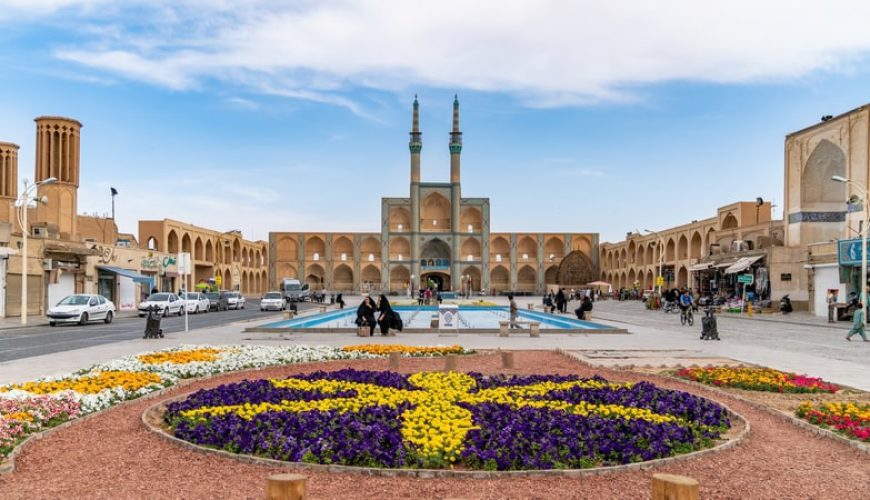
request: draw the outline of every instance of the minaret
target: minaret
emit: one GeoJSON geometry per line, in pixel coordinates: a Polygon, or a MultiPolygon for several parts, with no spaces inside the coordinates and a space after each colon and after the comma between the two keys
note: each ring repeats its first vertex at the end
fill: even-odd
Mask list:
{"type": "Polygon", "coordinates": [[[0,205],[0,221],[12,223],[13,229],[17,229],[15,221],[15,211],[14,204],[18,195],[17,191],[18,173],[18,157],[19,145],[5,142],[0,142],[0,205]]]}
{"type": "Polygon", "coordinates": [[[460,282],[459,277],[461,273],[460,240],[461,191],[460,178],[460,157],[462,146],[462,134],[459,128],[459,105],[458,96],[455,94],[453,105],[453,122],[449,145],[451,174],[450,178],[451,186],[451,231],[453,235],[452,252],[452,282],[455,290],[460,282]]]}
{"type": "Polygon", "coordinates": [[[75,239],[77,235],[77,189],[79,184],[80,162],[80,131],[82,124],[76,120],[62,117],[44,116],[34,119],[37,125],[36,144],[36,161],[34,182],[40,182],[52,177],[56,179],[55,183],[38,187],[38,196],[47,196],[47,205],[37,204],[35,225],[44,224],[59,232],[60,239],[75,239]]]}
{"type": "Polygon", "coordinates": [[[420,155],[422,147],[422,135],[419,128],[419,104],[416,93],[413,104],[412,129],[410,133],[409,149],[411,157],[410,209],[411,215],[410,255],[412,280],[419,284],[420,272],[419,258],[420,252],[418,235],[420,231],[420,155]]]}

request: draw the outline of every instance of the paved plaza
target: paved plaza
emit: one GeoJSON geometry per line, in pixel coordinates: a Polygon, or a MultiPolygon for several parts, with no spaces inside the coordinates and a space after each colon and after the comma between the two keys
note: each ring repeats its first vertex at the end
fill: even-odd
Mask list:
{"type": "MultiPolygon", "coordinates": [[[[847,323],[831,324],[803,313],[756,315],[751,319],[728,314],[718,315],[721,341],[700,341],[700,320],[692,327],[680,326],[679,315],[645,310],[641,301],[596,301],[593,317],[595,322],[629,330],[628,334],[542,333],[538,339],[523,333],[513,333],[508,339],[493,333],[462,333],[400,334],[394,337],[361,338],[345,333],[305,333],[269,334],[244,332],[246,328],[273,321],[281,316],[273,315],[185,332],[168,333],[165,339],[135,339],[0,363],[0,383],[23,382],[43,376],[67,373],[127,355],[184,344],[254,344],[269,345],[288,344],[340,346],[371,342],[416,345],[458,344],[466,348],[485,350],[564,349],[591,363],[603,366],[624,365],[645,366],[706,364],[731,360],[812,375],[835,383],[870,391],[870,381],[866,376],[870,367],[870,343],[844,341],[847,323]]],[[[540,304],[540,298],[519,299],[520,308],[527,308],[527,303],[540,304]]],[[[359,297],[350,297],[347,307],[356,307],[359,297]]],[[[507,305],[506,299],[496,298],[491,300],[507,305]]]]}

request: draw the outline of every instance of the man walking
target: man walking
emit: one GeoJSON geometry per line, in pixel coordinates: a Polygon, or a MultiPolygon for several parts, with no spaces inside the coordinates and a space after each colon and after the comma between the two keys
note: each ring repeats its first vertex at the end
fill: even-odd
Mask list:
{"type": "Polygon", "coordinates": [[[863,304],[859,301],[856,305],[857,307],[853,316],[853,324],[847,335],[845,340],[850,341],[852,336],[857,333],[861,336],[864,342],[868,342],[869,341],[866,335],[864,325],[864,315],[865,313],[863,304]]]}
{"type": "Polygon", "coordinates": [[[519,325],[517,324],[518,314],[518,310],[516,302],[515,303],[513,294],[508,294],[509,303],[510,307],[510,317],[509,328],[513,329],[514,328],[519,328],[519,325]]]}

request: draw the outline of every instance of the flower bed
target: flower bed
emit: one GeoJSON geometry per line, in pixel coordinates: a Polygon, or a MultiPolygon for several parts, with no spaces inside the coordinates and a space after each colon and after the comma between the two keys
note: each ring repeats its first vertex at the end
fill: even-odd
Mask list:
{"type": "Polygon", "coordinates": [[[410,375],[347,369],[329,373],[321,372],[282,379],[247,381],[197,392],[169,406],[165,418],[177,437],[200,445],[281,460],[376,467],[447,468],[502,470],[580,468],[644,461],[679,454],[711,446],[730,425],[725,409],[711,401],[683,392],[660,389],[649,383],[614,384],[600,378],[584,379],[573,376],[488,377],[478,374],[423,372],[410,375]]]}
{"type": "Polygon", "coordinates": [[[795,412],[798,417],[823,428],[834,430],[852,439],[866,442],[870,442],[870,403],[835,402],[818,404],[808,401],[801,404],[795,412]]]}
{"type": "Polygon", "coordinates": [[[458,345],[448,346],[416,346],[381,344],[364,344],[360,345],[345,346],[341,349],[346,352],[361,352],[381,356],[396,352],[413,357],[438,356],[443,356],[449,354],[469,354],[475,351],[469,351],[458,345]]]}
{"type": "Polygon", "coordinates": [[[757,391],[789,393],[814,393],[823,392],[834,393],[838,391],[839,387],[821,379],[767,368],[735,367],[704,367],[700,368],[685,368],[676,372],[675,376],[709,385],[729,387],[757,391]]]}
{"type": "Polygon", "coordinates": [[[211,346],[184,345],[155,352],[124,357],[98,366],[99,369],[112,370],[144,371],[166,373],[182,378],[190,378],[246,369],[258,368],[276,365],[342,359],[363,359],[373,357],[363,352],[351,352],[332,347],[320,346],[272,346],[236,345],[215,347],[211,346]]]}
{"type": "Polygon", "coordinates": [[[81,412],[80,406],[71,395],[64,395],[58,397],[46,396],[24,397],[13,399],[0,399],[0,457],[7,455],[14,447],[28,435],[60,424],[74,418],[78,417],[81,412]]]}
{"type": "Polygon", "coordinates": [[[82,413],[89,413],[107,408],[121,401],[135,398],[164,388],[174,384],[176,377],[169,374],[139,371],[109,370],[92,369],[74,374],[58,377],[48,377],[21,384],[0,386],[0,398],[13,399],[43,395],[56,395],[60,397],[70,397],[79,404],[82,413]]]}

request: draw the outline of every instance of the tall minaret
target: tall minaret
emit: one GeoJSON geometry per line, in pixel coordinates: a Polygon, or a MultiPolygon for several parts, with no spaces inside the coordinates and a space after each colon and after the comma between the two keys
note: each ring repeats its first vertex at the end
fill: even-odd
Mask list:
{"type": "Polygon", "coordinates": [[[37,204],[35,223],[53,226],[62,239],[77,239],[77,189],[79,185],[80,163],[80,132],[82,124],[76,120],[70,118],[50,116],[44,116],[34,119],[37,125],[35,182],[41,182],[48,178],[56,178],[55,183],[38,187],[38,195],[47,197],[47,205],[37,204]]]}
{"type": "Polygon", "coordinates": [[[17,189],[18,175],[18,157],[19,145],[5,142],[0,142],[0,221],[12,223],[13,229],[17,229],[15,221],[16,215],[14,205],[18,195],[17,189]]]}
{"type": "Polygon", "coordinates": [[[461,194],[460,175],[460,157],[462,146],[462,134],[459,128],[459,105],[458,96],[455,94],[453,106],[453,122],[449,145],[451,173],[450,179],[451,185],[451,230],[453,234],[452,253],[452,282],[454,289],[458,289],[460,282],[459,278],[461,274],[460,237],[461,194]]]}
{"type": "Polygon", "coordinates": [[[409,149],[411,156],[410,208],[411,214],[411,231],[410,240],[412,281],[419,283],[420,271],[419,260],[420,256],[419,239],[418,235],[420,231],[420,155],[422,147],[422,140],[419,128],[419,104],[416,93],[413,104],[412,129],[410,133],[409,149]]]}

